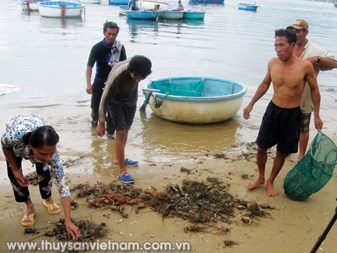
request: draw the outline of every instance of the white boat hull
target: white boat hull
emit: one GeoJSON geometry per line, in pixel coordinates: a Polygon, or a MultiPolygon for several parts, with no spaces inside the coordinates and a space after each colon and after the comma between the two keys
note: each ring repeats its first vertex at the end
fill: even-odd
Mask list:
{"type": "Polygon", "coordinates": [[[165,10],[170,9],[170,5],[167,3],[162,1],[148,0],[141,0],[138,2],[137,0],[138,7],[145,10],[154,10],[157,4],[158,5],[160,6],[159,9],[161,10],[165,10]]]}
{"type": "Polygon", "coordinates": [[[100,4],[101,2],[101,0],[79,0],[80,3],[87,4],[100,4]]]}
{"type": "Polygon", "coordinates": [[[46,6],[39,4],[39,11],[41,16],[48,17],[80,17],[84,11],[84,6],[82,5],[79,7],[67,7],[69,6],[62,7],[62,5],[56,5],[46,6]]]}
{"type": "Polygon", "coordinates": [[[22,10],[27,11],[39,11],[38,2],[25,1],[21,1],[20,4],[22,10]]]}
{"type": "Polygon", "coordinates": [[[173,20],[183,19],[184,13],[184,11],[167,10],[162,10],[164,11],[159,11],[158,14],[158,18],[164,19],[168,19],[173,20]]]}
{"type": "Polygon", "coordinates": [[[154,114],[159,117],[164,119],[182,123],[201,124],[205,124],[221,122],[229,119],[233,117],[238,111],[242,103],[243,97],[241,97],[231,100],[226,101],[206,102],[203,103],[201,102],[196,103],[192,102],[165,100],[164,101],[160,108],[156,108],[155,101],[151,96],[149,104],[154,114]]]}

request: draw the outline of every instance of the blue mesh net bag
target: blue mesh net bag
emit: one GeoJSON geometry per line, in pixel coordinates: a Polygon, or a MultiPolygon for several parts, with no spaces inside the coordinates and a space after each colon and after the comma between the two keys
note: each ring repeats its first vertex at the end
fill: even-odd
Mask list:
{"type": "Polygon", "coordinates": [[[310,148],[307,153],[287,174],[284,181],[284,193],[290,198],[294,200],[304,200],[314,193],[318,191],[326,185],[332,176],[337,159],[337,148],[333,141],[327,136],[321,132],[318,132],[313,141],[310,148]]]}

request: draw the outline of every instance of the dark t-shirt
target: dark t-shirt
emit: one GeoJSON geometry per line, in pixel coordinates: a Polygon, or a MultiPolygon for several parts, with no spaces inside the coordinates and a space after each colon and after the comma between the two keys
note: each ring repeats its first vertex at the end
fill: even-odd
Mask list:
{"type": "MultiPolygon", "coordinates": [[[[111,51],[112,45],[108,45],[105,41],[104,38],[103,40],[94,45],[91,50],[87,64],[88,66],[93,67],[96,62],[96,77],[100,78],[101,79],[106,80],[111,70],[111,68],[108,64],[111,57],[111,51]]],[[[126,60],[126,51],[124,45],[122,45],[121,53],[120,55],[120,59],[118,60],[122,61],[126,60]]]]}

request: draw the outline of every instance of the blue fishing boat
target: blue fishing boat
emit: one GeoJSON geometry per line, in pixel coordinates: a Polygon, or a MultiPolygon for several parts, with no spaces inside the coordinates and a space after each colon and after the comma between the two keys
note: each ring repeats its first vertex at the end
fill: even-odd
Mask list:
{"type": "Polygon", "coordinates": [[[190,0],[189,3],[190,5],[194,5],[209,4],[219,4],[223,5],[225,1],[223,0],[190,0]]]}
{"type": "Polygon", "coordinates": [[[130,1],[126,0],[109,0],[109,5],[128,5],[128,2],[130,1]]]}
{"type": "Polygon", "coordinates": [[[183,17],[183,19],[188,19],[199,20],[203,20],[205,17],[205,11],[199,10],[188,10],[190,11],[185,11],[183,17]]]}
{"type": "Polygon", "coordinates": [[[145,10],[137,10],[133,11],[131,10],[127,10],[125,13],[128,19],[132,19],[149,20],[154,20],[156,19],[158,15],[157,11],[145,10]]]}
{"type": "Polygon", "coordinates": [[[258,7],[260,7],[255,4],[245,3],[239,3],[238,5],[238,9],[240,10],[251,11],[256,12],[258,7]]]}
{"type": "Polygon", "coordinates": [[[245,85],[239,82],[232,80],[214,77],[180,76],[176,77],[170,77],[158,79],[149,82],[143,92],[154,114],[158,117],[177,122],[195,124],[204,124],[220,122],[232,118],[238,111],[242,103],[243,97],[247,90],[245,85]]]}
{"type": "Polygon", "coordinates": [[[42,1],[44,2],[39,2],[38,5],[39,11],[41,16],[48,17],[80,17],[84,11],[85,7],[83,4],[75,2],[55,1],[42,1]]]}

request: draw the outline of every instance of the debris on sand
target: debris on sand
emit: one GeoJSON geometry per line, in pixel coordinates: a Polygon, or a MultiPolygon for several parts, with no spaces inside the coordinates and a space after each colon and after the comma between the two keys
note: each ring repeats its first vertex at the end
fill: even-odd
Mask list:
{"type": "Polygon", "coordinates": [[[37,185],[45,178],[43,177],[39,175],[38,175],[36,171],[34,171],[30,173],[25,176],[29,181],[31,185],[37,185]]]}
{"type": "MultiPolygon", "coordinates": [[[[233,145],[229,147],[223,152],[225,153],[219,153],[213,154],[214,158],[217,159],[224,159],[230,162],[232,162],[242,160],[250,161],[256,159],[257,148],[257,144],[254,142],[243,142],[237,145],[233,145]]],[[[267,149],[269,150],[267,151],[268,155],[273,156],[275,155],[275,151],[271,149],[267,149]]],[[[210,156],[211,154],[207,154],[207,156],[210,156]]]]}
{"type": "Polygon", "coordinates": [[[232,240],[225,240],[224,242],[225,246],[230,247],[234,245],[237,245],[238,243],[232,240]]]}
{"type": "Polygon", "coordinates": [[[202,231],[207,227],[211,226],[215,227],[219,223],[231,223],[233,218],[240,215],[242,221],[249,224],[255,219],[269,215],[265,210],[268,206],[263,207],[254,202],[245,201],[231,195],[228,191],[228,185],[226,185],[216,177],[208,177],[206,182],[201,182],[190,180],[183,180],[182,185],[174,184],[167,185],[164,191],[160,192],[155,188],[144,190],[136,188],[132,185],[121,185],[112,183],[108,184],[104,184],[99,182],[92,186],[85,184],[77,185],[71,190],[77,192],[77,197],[85,197],[89,207],[94,208],[98,208],[104,206],[109,206],[111,210],[119,212],[123,218],[128,218],[123,211],[123,205],[133,205],[137,213],[140,208],[150,207],[154,211],[162,214],[163,218],[168,217],[178,217],[190,221],[193,225],[189,226],[184,229],[185,232],[193,232],[202,231]]]}
{"type": "MultiPolygon", "coordinates": [[[[79,241],[83,242],[96,240],[97,238],[101,238],[105,236],[105,235],[108,231],[106,228],[106,224],[102,223],[98,225],[94,223],[87,220],[73,220],[73,223],[79,228],[80,232],[80,236],[79,241]]],[[[51,231],[46,232],[44,235],[46,236],[53,237],[53,236],[60,241],[71,240],[71,238],[69,234],[66,230],[65,222],[64,219],[60,219],[57,223],[56,221],[56,227],[51,231]]]]}
{"type": "Polygon", "coordinates": [[[24,233],[27,234],[34,234],[38,232],[35,230],[37,229],[28,227],[24,229],[24,233]]]}

